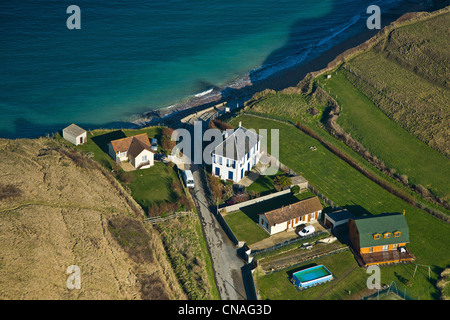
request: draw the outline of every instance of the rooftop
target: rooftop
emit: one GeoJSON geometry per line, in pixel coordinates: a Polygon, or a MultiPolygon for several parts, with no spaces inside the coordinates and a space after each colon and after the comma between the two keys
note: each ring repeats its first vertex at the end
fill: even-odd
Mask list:
{"type": "MultiPolygon", "coordinates": [[[[133,140],[138,140],[150,148],[150,142],[148,137],[146,133],[145,133],[134,136],[111,141],[111,144],[115,152],[115,153],[122,152],[128,152],[131,147],[133,140]]],[[[142,144],[139,144],[135,142],[136,148],[137,148],[141,145],[140,149],[141,147],[142,149],[142,144]]],[[[135,152],[137,151],[131,150],[135,152]]]]}
{"type": "Polygon", "coordinates": [[[73,136],[78,136],[85,133],[87,131],[74,124],[72,124],[67,127],[63,129],[63,132],[67,133],[73,136]]]}
{"type": "Polygon", "coordinates": [[[289,220],[309,214],[324,209],[317,197],[313,197],[308,199],[303,200],[290,205],[289,205],[261,214],[265,216],[268,222],[271,226],[288,221],[289,220]]]}
{"type": "Polygon", "coordinates": [[[218,155],[232,159],[236,160],[240,160],[260,141],[262,137],[252,130],[250,130],[240,126],[221,143],[216,147],[212,153],[218,155]]]}
{"type": "Polygon", "coordinates": [[[367,247],[409,242],[409,229],[404,215],[400,213],[387,213],[379,215],[354,219],[360,236],[360,247],[367,247]],[[390,237],[386,239],[383,235],[386,233],[391,233],[390,237]],[[400,236],[393,236],[396,231],[400,231],[400,236]],[[373,237],[377,234],[381,235],[378,240],[373,237]]]}

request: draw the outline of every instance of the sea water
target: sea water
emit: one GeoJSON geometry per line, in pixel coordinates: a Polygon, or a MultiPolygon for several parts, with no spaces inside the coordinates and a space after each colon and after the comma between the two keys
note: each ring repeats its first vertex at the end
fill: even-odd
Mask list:
{"type": "Polygon", "coordinates": [[[223,88],[230,84],[263,79],[282,69],[307,62],[337,43],[366,28],[367,6],[378,3],[382,10],[400,1],[346,0],[278,0],[243,1],[239,0],[202,0],[88,1],[82,0],[60,1],[25,0],[21,1],[1,0],[0,5],[1,44],[0,49],[0,137],[12,138],[37,136],[55,132],[72,123],[76,123],[87,129],[112,126],[118,122],[127,123],[136,114],[179,104],[202,93],[208,94],[212,88],[223,88]],[[81,10],[81,30],[69,30],[65,23],[70,16],[66,11],[70,5],[77,5],[81,10]]]}

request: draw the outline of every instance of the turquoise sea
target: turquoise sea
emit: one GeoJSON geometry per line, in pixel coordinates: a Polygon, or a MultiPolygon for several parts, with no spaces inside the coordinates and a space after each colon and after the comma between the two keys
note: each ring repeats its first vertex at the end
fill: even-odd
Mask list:
{"type": "Polygon", "coordinates": [[[87,1],[83,0],[57,1],[26,0],[20,1],[1,0],[0,5],[0,138],[34,137],[58,131],[70,123],[76,123],[88,129],[112,126],[129,121],[136,115],[146,111],[177,105],[201,92],[214,88],[218,89],[248,81],[257,81],[282,69],[311,60],[330,47],[366,28],[367,6],[377,4],[384,10],[403,1],[345,0],[271,0],[248,1],[238,0],[213,0],[87,1]],[[69,30],[66,26],[67,15],[66,10],[69,5],[78,5],[81,10],[81,30],[69,30]]]}

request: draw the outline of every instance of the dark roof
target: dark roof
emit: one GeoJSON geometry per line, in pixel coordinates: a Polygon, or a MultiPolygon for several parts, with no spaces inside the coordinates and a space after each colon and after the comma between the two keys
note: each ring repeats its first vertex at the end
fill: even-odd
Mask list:
{"type": "Polygon", "coordinates": [[[74,124],[72,124],[67,127],[63,129],[63,133],[64,132],[76,137],[85,133],[87,131],[74,124]]]}
{"type": "Polygon", "coordinates": [[[344,209],[342,210],[335,211],[333,212],[327,213],[325,214],[335,222],[343,220],[347,220],[351,218],[354,218],[353,214],[346,209],[344,209]]]}
{"type": "Polygon", "coordinates": [[[290,205],[289,205],[261,214],[265,216],[268,222],[271,226],[285,222],[289,220],[309,214],[323,209],[318,197],[313,197],[308,199],[303,200],[290,205]]]}
{"type": "Polygon", "coordinates": [[[385,214],[387,213],[381,215],[366,217],[362,217],[354,220],[358,229],[360,240],[360,247],[368,247],[401,243],[409,243],[409,229],[404,215],[400,213],[395,213],[385,214]],[[394,232],[398,231],[402,232],[399,237],[394,237],[394,232]],[[376,240],[374,238],[374,234],[381,234],[380,239],[376,240]],[[390,238],[385,238],[382,236],[386,233],[391,233],[390,238]]]}
{"type": "Polygon", "coordinates": [[[128,155],[130,155],[135,158],[137,156],[144,150],[147,150],[153,153],[150,146],[146,144],[137,138],[133,136],[128,150],[128,155]]]}
{"type": "Polygon", "coordinates": [[[131,143],[133,139],[137,139],[149,146],[150,146],[150,142],[147,134],[143,133],[135,136],[129,137],[124,138],[116,140],[110,142],[115,152],[115,153],[120,152],[128,152],[129,149],[131,145],[131,143]]]}
{"type": "Polygon", "coordinates": [[[223,142],[216,147],[212,153],[218,155],[232,159],[236,160],[240,160],[260,141],[262,137],[252,130],[247,129],[243,127],[238,127],[234,132],[227,137],[223,142]]]}

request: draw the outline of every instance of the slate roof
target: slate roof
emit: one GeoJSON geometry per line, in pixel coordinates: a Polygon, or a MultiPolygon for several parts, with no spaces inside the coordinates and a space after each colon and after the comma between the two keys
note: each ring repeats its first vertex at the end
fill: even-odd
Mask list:
{"type": "Polygon", "coordinates": [[[358,229],[360,240],[360,248],[368,247],[401,243],[409,243],[409,229],[404,215],[400,213],[386,213],[384,214],[367,217],[362,217],[354,220],[358,229]],[[374,238],[374,234],[381,234],[380,239],[376,240],[374,238]],[[398,237],[394,237],[394,232],[400,231],[401,235],[398,237]],[[391,233],[390,238],[384,238],[384,234],[388,232],[391,233]]]}
{"type": "Polygon", "coordinates": [[[273,226],[302,216],[322,210],[323,208],[317,196],[307,199],[289,205],[261,214],[265,216],[269,224],[269,225],[273,226]]]}
{"type": "Polygon", "coordinates": [[[74,124],[72,124],[67,127],[63,129],[63,133],[64,132],[73,136],[77,137],[85,133],[87,131],[74,124]]]}
{"type": "Polygon", "coordinates": [[[212,153],[218,155],[229,158],[235,160],[240,160],[263,138],[254,131],[247,129],[243,127],[238,127],[234,132],[227,137],[223,142],[216,147],[212,153]]]}

